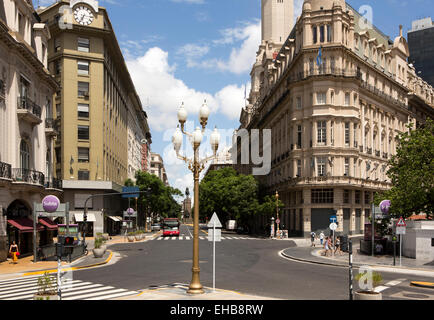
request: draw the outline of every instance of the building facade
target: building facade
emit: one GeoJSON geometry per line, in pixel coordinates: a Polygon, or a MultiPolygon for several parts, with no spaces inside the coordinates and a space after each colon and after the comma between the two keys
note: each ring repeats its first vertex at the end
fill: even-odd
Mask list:
{"type": "Polygon", "coordinates": [[[408,33],[408,43],[410,52],[409,63],[413,64],[419,76],[423,78],[429,85],[434,86],[434,59],[433,61],[434,53],[434,24],[430,16],[424,19],[413,21],[412,28],[408,33]]]}
{"type": "Polygon", "coordinates": [[[166,172],[164,165],[164,162],[162,158],[159,154],[155,153],[151,153],[151,161],[149,173],[156,175],[167,187],[169,184],[168,178],[166,172]]]}
{"type": "MultiPolygon", "coordinates": [[[[0,3],[0,262],[5,259],[9,245],[14,241],[18,244],[20,251],[24,256],[32,252],[33,241],[32,234],[33,230],[32,211],[35,203],[41,203],[44,196],[51,194],[61,197],[61,182],[56,180],[56,175],[53,169],[54,150],[56,131],[53,125],[53,95],[59,87],[48,71],[47,52],[50,32],[33,8],[32,1],[16,0],[5,0],[0,3]]],[[[38,220],[37,242],[42,246],[52,242],[51,231],[41,225],[38,220]]]]}
{"type": "MultiPolygon", "coordinates": [[[[61,88],[54,97],[55,121],[59,128],[60,134],[55,146],[56,160],[56,174],[63,180],[64,194],[64,201],[69,202],[75,221],[81,223],[85,200],[92,195],[119,192],[127,179],[134,176],[135,172],[142,167],[143,145],[149,146],[151,141],[147,119],[127,68],[106,9],[99,6],[96,0],[72,0],[70,1],[59,1],[47,8],[40,8],[39,13],[42,19],[49,27],[52,37],[48,44],[48,66],[61,88]]],[[[89,202],[94,216],[103,216],[99,221],[91,221],[88,229],[91,235],[97,232],[105,232],[108,225],[114,220],[109,217],[122,215],[121,201],[115,196],[89,202]]]]}
{"type": "MultiPolygon", "coordinates": [[[[361,234],[370,215],[374,193],[391,188],[390,181],[386,174],[389,160],[396,152],[398,133],[408,130],[405,125],[421,123],[428,117],[433,118],[434,90],[416,74],[415,69],[407,63],[409,52],[407,42],[402,33],[393,41],[374,26],[365,23],[359,13],[343,0],[335,1],[304,0],[302,13],[282,46],[278,47],[272,39],[264,39],[258,52],[257,60],[252,70],[252,90],[249,97],[249,103],[242,111],[240,119],[240,129],[271,129],[271,171],[269,175],[257,177],[266,185],[271,195],[277,190],[285,206],[280,215],[281,224],[293,235],[308,237],[311,231],[328,231],[330,216],[337,214],[339,225],[338,232],[345,234],[361,234]]],[[[254,224],[264,226],[270,222],[259,216],[254,224]]],[[[263,150],[263,140],[259,149],[263,150]]]]}

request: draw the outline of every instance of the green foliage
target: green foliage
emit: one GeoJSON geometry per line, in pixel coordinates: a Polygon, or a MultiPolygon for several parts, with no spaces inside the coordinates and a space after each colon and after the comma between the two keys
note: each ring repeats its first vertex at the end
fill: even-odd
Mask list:
{"type": "Polygon", "coordinates": [[[38,278],[38,295],[46,296],[57,295],[57,293],[53,283],[53,281],[48,272],[45,272],[42,276],[38,278]]]}
{"type": "Polygon", "coordinates": [[[96,237],[94,243],[94,248],[96,249],[100,249],[104,242],[102,238],[98,237],[96,237]]]}
{"type": "Polygon", "coordinates": [[[215,211],[222,222],[229,220],[235,219],[242,223],[246,223],[252,215],[256,214],[258,209],[258,203],[257,199],[258,191],[258,183],[253,176],[240,175],[232,168],[223,168],[223,169],[212,171],[201,181],[200,186],[199,198],[200,208],[200,216],[210,218],[215,211]]]}
{"type": "MultiPolygon", "coordinates": [[[[391,216],[396,218],[401,217],[407,218],[416,213],[426,213],[428,217],[433,217],[434,211],[434,121],[428,119],[426,125],[422,128],[399,134],[398,141],[397,153],[389,162],[390,168],[387,174],[391,179],[393,185],[392,189],[376,196],[375,201],[377,205],[384,199],[391,200],[391,216]]],[[[410,130],[413,127],[409,126],[410,130]]]]}
{"type": "Polygon", "coordinates": [[[180,190],[167,186],[156,176],[142,171],[136,172],[136,184],[140,189],[140,191],[146,191],[150,189],[149,193],[141,194],[138,203],[146,210],[147,208],[154,213],[164,217],[179,217],[182,206],[178,204],[174,198],[176,196],[184,196],[180,190]]]}
{"type": "Polygon", "coordinates": [[[127,187],[132,187],[134,186],[134,182],[130,179],[127,179],[124,184],[126,188],[127,187]]]}
{"type": "MultiPolygon", "coordinates": [[[[372,282],[373,286],[372,290],[374,290],[374,288],[382,284],[383,279],[381,274],[377,272],[372,272],[372,282]]],[[[367,274],[365,273],[359,273],[355,276],[355,279],[356,281],[360,281],[361,278],[367,274]]]]}

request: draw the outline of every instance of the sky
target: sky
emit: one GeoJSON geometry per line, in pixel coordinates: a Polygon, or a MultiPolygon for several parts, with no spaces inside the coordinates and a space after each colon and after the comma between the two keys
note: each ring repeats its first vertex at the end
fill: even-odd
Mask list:
{"type": "MultiPolygon", "coordinates": [[[[141,99],[144,109],[147,113],[153,139],[151,150],[162,155],[171,186],[178,188],[184,193],[186,186],[193,190],[193,178],[191,173],[183,162],[177,159],[171,143],[171,138],[177,125],[177,111],[183,101],[189,114],[187,128],[191,132],[198,126],[198,111],[205,99],[212,110],[208,123],[209,134],[214,127],[219,128],[222,139],[220,150],[229,145],[233,130],[238,128],[241,109],[245,104],[245,90],[250,91],[250,73],[261,38],[260,18],[261,12],[261,0],[100,0],[99,5],[106,8],[137,91],[141,99]]],[[[404,26],[405,35],[411,27],[411,22],[434,14],[434,2],[430,0],[348,0],[349,5],[365,14],[366,5],[371,7],[373,24],[392,39],[398,36],[400,23],[404,26]]],[[[294,0],[295,16],[300,16],[303,0],[294,0]]],[[[203,153],[211,154],[209,140],[205,137],[201,148],[203,153]]],[[[191,157],[192,152],[185,139],[182,151],[191,157]]],[[[41,7],[53,4],[54,0],[39,0],[41,7]]],[[[35,6],[39,5],[37,0],[33,0],[35,6]]]]}

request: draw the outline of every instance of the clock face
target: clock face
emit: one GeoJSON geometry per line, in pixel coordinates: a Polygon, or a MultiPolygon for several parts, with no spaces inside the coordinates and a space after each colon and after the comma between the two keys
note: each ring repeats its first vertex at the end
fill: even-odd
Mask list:
{"type": "Polygon", "coordinates": [[[74,11],[74,17],[77,22],[82,25],[86,25],[84,26],[90,25],[93,21],[94,17],[92,11],[88,8],[84,6],[78,6],[74,11]]]}

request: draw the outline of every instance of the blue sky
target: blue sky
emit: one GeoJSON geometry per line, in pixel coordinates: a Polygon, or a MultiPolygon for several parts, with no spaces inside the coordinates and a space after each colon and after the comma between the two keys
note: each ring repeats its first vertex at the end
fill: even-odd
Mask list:
{"type": "MultiPolygon", "coordinates": [[[[163,156],[171,185],[180,188],[183,192],[187,186],[192,190],[192,176],[183,164],[176,160],[170,144],[170,138],[177,123],[176,114],[181,102],[185,101],[189,116],[194,123],[188,123],[192,130],[197,124],[197,112],[205,98],[213,112],[208,125],[210,129],[216,127],[226,130],[221,134],[229,139],[231,131],[238,127],[240,111],[244,104],[244,85],[249,90],[250,72],[260,40],[260,0],[100,0],[99,5],[106,7],[138,92],[149,117],[153,138],[152,150],[163,156]]],[[[434,19],[434,2],[430,0],[384,0],[380,1],[364,0],[349,0],[348,3],[356,9],[368,4],[373,10],[373,22],[380,30],[393,39],[398,35],[400,23],[404,26],[405,36],[413,20],[423,18],[432,14],[434,19]]],[[[302,0],[295,0],[296,15],[301,11],[302,0]]],[[[41,5],[52,4],[54,0],[40,0],[41,5]]],[[[203,144],[209,145],[206,139],[203,144]]],[[[35,7],[38,2],[34,0],[35,7]]]]}

